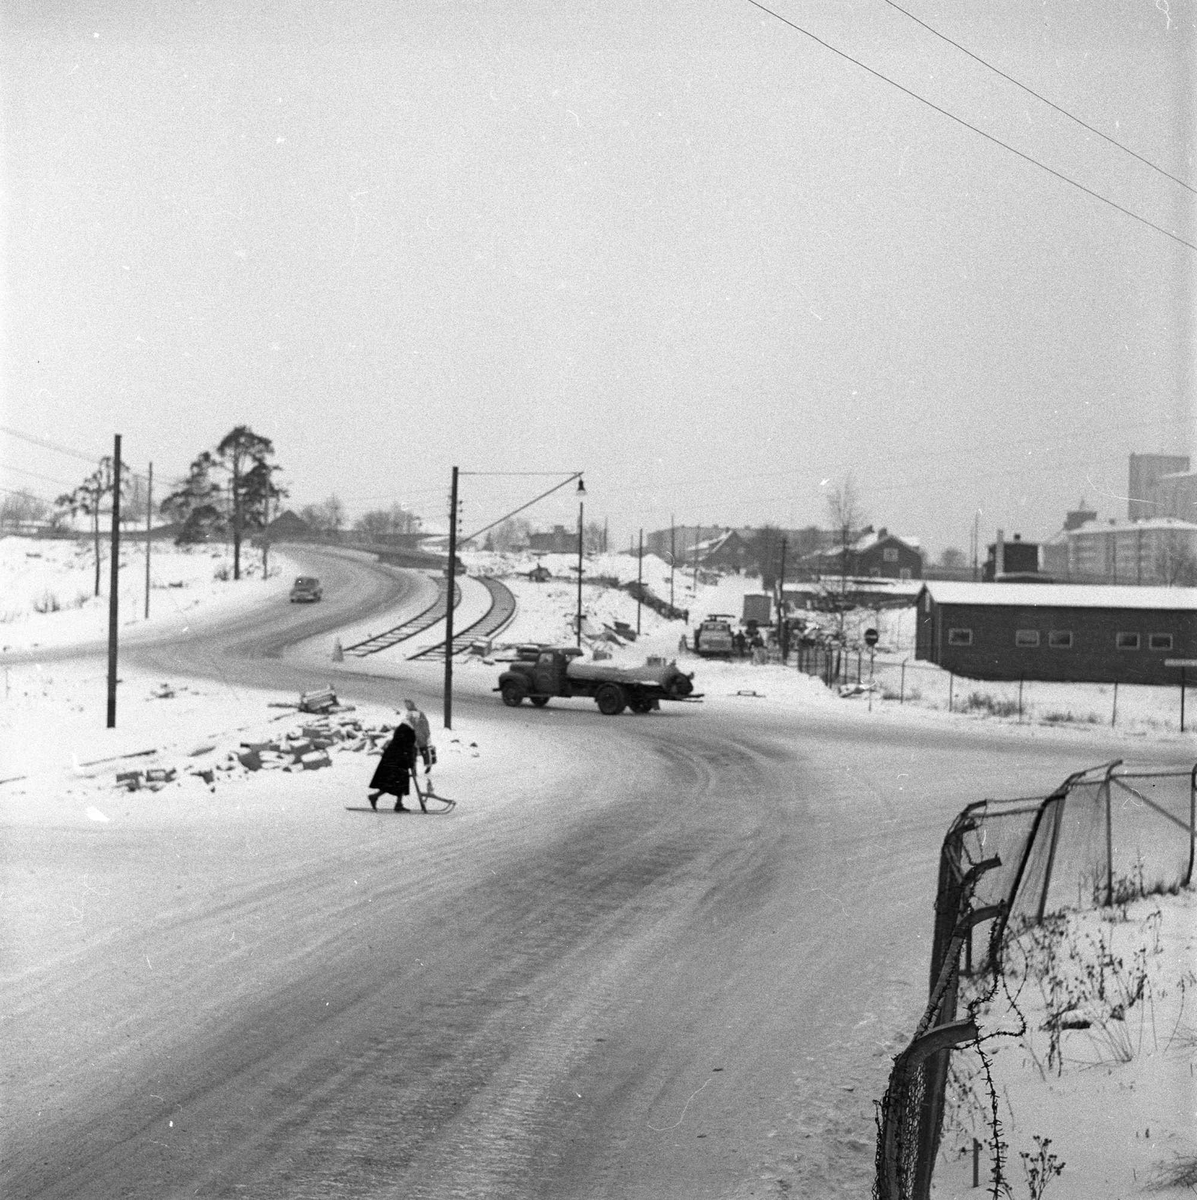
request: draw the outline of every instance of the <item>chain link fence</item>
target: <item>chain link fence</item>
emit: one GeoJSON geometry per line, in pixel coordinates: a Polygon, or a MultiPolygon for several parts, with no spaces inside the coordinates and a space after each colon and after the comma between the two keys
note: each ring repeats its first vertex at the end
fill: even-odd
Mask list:
{"type": "Polygon", "coordinates": [[[978,1041],[980,1034],[971,1016],[958,1017],[957,998],[961,973],[1000,972],[1005,933],[1033,925],[1059,910],[1124,903],[1136,897],[1191,885],[1197,820],[1197,770],[1129,771],[1116,761],[1075,774],[1047,797],[981,802],[966,807],[952,823],[942,844],[936,900],[928,1003],[910,1044],[896,1057],[885,1096],[879,1105],[874,1200],[928,1200],[941,1132],[949,1061],[953,1047],[978,1041]]]}

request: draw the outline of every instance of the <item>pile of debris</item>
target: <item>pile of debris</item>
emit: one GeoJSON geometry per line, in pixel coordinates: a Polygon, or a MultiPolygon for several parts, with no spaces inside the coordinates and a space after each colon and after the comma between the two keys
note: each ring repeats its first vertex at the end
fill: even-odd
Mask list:
{"type": "Polygon", "coordinates": [[[353,716],[354,706],[340,705],[330,688],[319,693],[305,693],[296,707],[300,712],[318,714],[316,718],[275,737],[264,740],[242,741],[236,749],[227,750],[215,761],[209,756],[216,752],[216,746],[204,746],[192,752],[191,758],[205,757],[206,761],[192,763],[184,768],[164,767],[118,772],[115,781],[117,787],[127,791],[148,790],[157,791],[171,783],[182,782],[181,775],[198,778],[213,791],[218,778],[228,778],[262,770],[307,771],[332,766],[331,752],[354,752],[379,755],[393,733],[394,725],[368,724],[353,716]]]}

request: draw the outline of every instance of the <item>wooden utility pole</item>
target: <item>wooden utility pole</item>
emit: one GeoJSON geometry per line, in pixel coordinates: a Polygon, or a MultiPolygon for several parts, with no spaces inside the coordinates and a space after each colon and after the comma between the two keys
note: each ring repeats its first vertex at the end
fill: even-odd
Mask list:
{"type": "Polygon", "coordinates": [[[147,621],[150,616],[151,563],[152,507],[153,499],[153,465],[150,461],[148,472],[147,502],[146,533],[145,575],[145,593],[144,616],[147,621]]]}
{"type": "Polygon", "coordinates": [[[117,649],[118,631],[120,508],[121,486],[121,434],[114,434],[111,547],[108,646],[107,698],[107,728],[114,728],[116,723],[117,649]]]}
{"type": "Polygon", "coordinates": [[[636,630],[638,637],[641,631],[641,615],[642,605],[641,596],[643,589],[642,577],[643,569],[643,527],[639,532],[638,573],[637,606],[637,621],[636,630]]]}
{"type": "Polygon", "coordinates": [[[458,480],[459,470],[455,465],[452,469],[450,503],[448,586],[446,602],[446,630],[443,710],[445,730],[452,729],[452,667],[453,655],[455,574],[457,535],[458,480]]]}
{"type": "Polygon", "coordinates": [[[676,536],[675,517],[671,513],[671,519],[670,566],[670,602],[671,608],[675,606],[674,587],[674,581],[676,554],[676,536]]]}

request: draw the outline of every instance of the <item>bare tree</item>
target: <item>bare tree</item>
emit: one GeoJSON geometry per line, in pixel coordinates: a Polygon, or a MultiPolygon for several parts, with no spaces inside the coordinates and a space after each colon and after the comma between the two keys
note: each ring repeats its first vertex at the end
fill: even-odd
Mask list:
{"type": "Polygon", "coordinates": [[[300,511],[299,515],[315,532],[338,534],[343,527],[345,522],[345,509],[339,497],[334,494],[319,504],[305,506],[300,511]]]}
{"type": "Polygon", "coordinates": [[[968,564],[967,557],[963,551],[954,547],[950,547],[943,550],[939,558],[939,565],[949,570],[964,570],[968,564]]]}
{"type": "Polygon", "coordinates": [[[25,489],[6,493],[0,500],[0,527],[12,528],[31,523],[43,522],[50,518],[52,507],[48,501],[25,489]]]}
{"type": "MultiPolygon", "coordinates": [[[[55,502],[60,511],[71,516],[84,515],[90,518],[92,523],[95,564],[94,595],[100,596],[101,570],[101,549],[99,519],[104,507],[105,497],[110,497],[114,492],[113,463],[111,456],[105,456],[94,471],[74,491],[59,496],[55,502]]],[[[123,503],[129,489],[129,474],[121,469],[121,495],[123,503]]]]}
{"type": "Polygon", "coordinates": [[[384,537],[397,534],[410,534],[418,532],[422,525],[422,519],[395,503],[389,510],[383,509],[372,510],[362,515],[354,524],[354,529],[371,537],[384,537]]]}
{"type": "Polygon", "coordinates": [[[1166,586],[1192,586],[1197,583],[1197,560],[1192,539],[1177,531],[1169,531],[1159,543],[1154,558],[1154,572],[1158,581],[1166,586]]]}
{"type": "Polygon", "coordinates": [[[492,532],[488,535],[493,549],[502,552],[510,552],[526,546],[531,528],[530,522],[522,518],[511,518],[497,525],[492,532]]]}
{"type": "Polygon", "coordinates": [[[853,475],[849,472],[825,497],[833,534],[840,553],[841,594],[847,591],[847,577],[852,573],[851,548],[865,519],[862,503],[853,475]]]}

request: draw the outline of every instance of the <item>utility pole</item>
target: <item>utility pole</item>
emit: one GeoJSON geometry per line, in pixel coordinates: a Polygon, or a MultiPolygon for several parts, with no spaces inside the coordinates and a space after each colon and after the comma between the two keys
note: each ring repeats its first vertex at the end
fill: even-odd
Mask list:
{"type": "Polygon", "coordinates": [[[576,629],[576,645],[581,648],[582,598],[583,559],[583,522],[584,502],[579,500],[578,531],[578,563],[576,629]]]}
{"type": "Polygon", "coordinates": [[[674,585],[675,563],[676,559],[675,517],[671,513],[671,527],[670,532],[671,536],[670,549],[670,603],[672,609],[675,606],[674,585]]]}
{"type": "Polygon", "coordinates": [[[114,728],[116,723],[117,647],[118,631],[119,569],[119,533],[121,482],[121,435],[117,433],[114,437],[111,548],[109,611],[107,689],[107,728],[114,728]]]}
{"type": "Polygon", "coordinates": [[[784,592],[787,540],[783,534],[781,545],[780,568],[778,587],[778,602],[777,606],[778,634],[779,647],[781,651],[783,666],[788,656],[788,629],[785,617],[785,599],[784,592]]]}
{"type": "Polygon", "coordinates": [[[144,616],[147,621],[150,616],[151,563],[152,504],[153,500],[153,465],[150,461],[148,472],[146,534],[145,577],[145,598],[144,616]]]}
{"type": "Polygon", "coordinates": [[[446,632],[443,710],[445,729],[452,729],[452,664],[453,656],[455,571],[458,513],[458,467],[454,466],[452,470],[450,506],[448,585],[446,603],[446,632]]]}
{"type": "Polygon", "coordinates": [[[643,527],[639,532],[638,575],[637,604],[637,621],[636,630],[638,637],[641,631],[641,616],[642,604],[641,597],[643,589],[642,579],[643,567],[643,527]]]}

